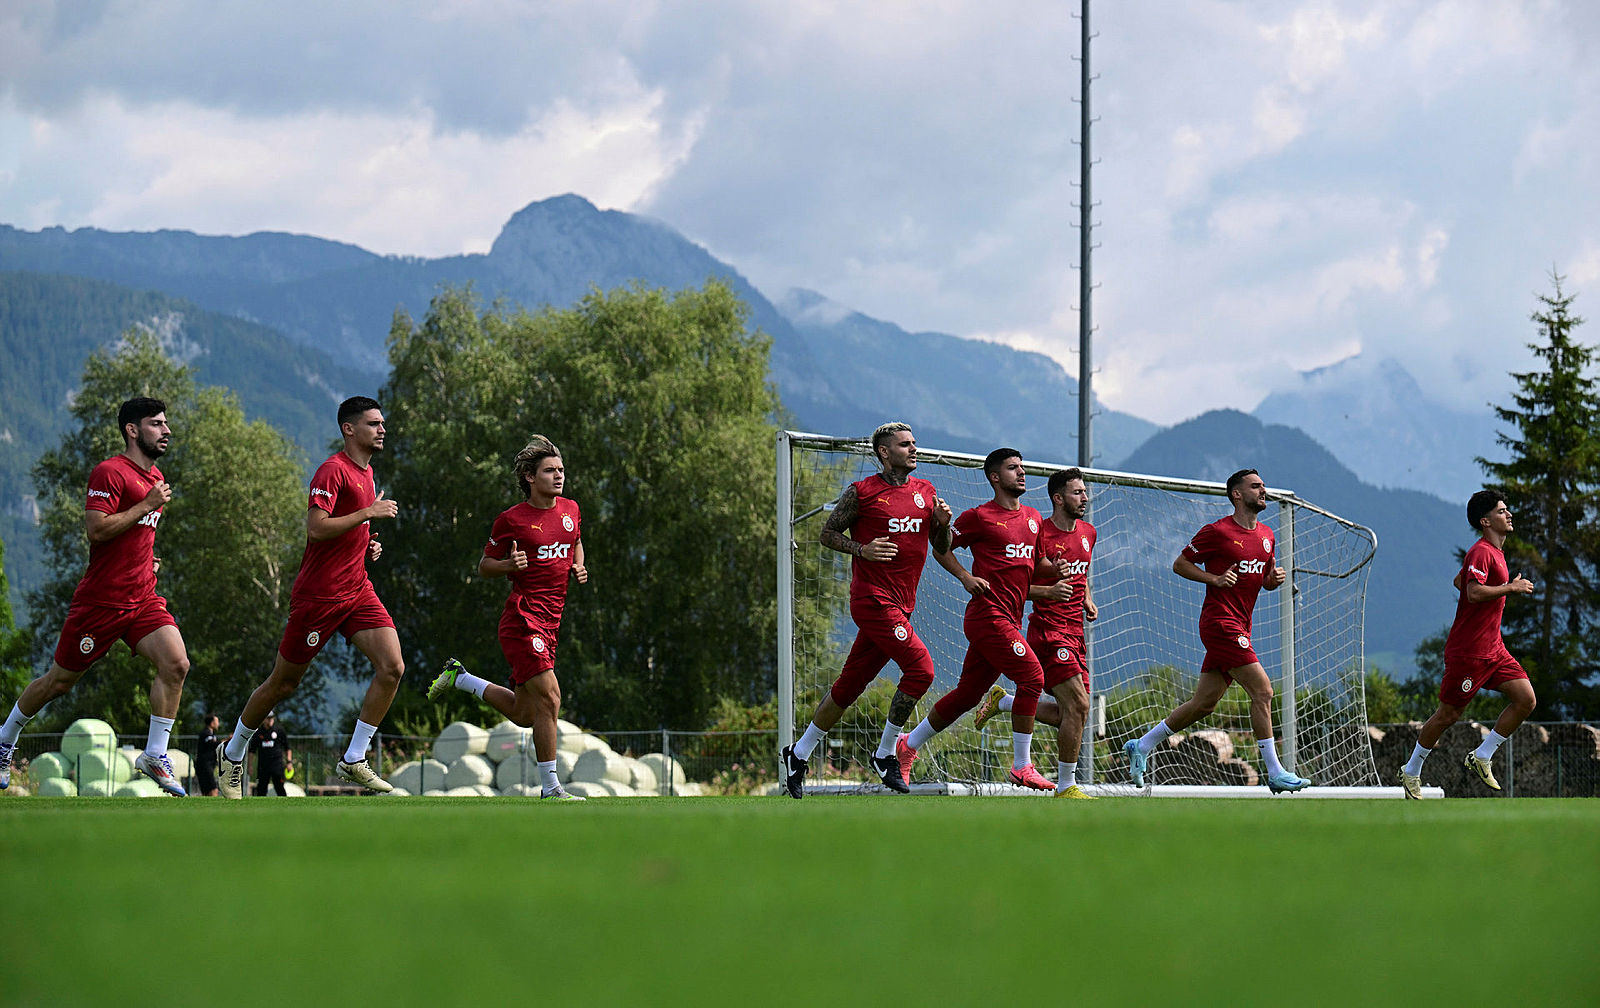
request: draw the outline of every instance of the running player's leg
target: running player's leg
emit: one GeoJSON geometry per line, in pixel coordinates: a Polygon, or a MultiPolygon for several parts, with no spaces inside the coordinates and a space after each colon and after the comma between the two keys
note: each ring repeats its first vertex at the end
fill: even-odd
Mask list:
{"type": "Polygon", "coordinates": [[[336,774],[344,779],[378,792],[388,792],[394,789],[372,769],[366,754],[377,729],[392,703],[405,668],[397,632],[392,625],[367,627],[351,633],[350,642],[368,658],[373,668],[373,675],[342,760],[336,764],[336,774]]]}
{"type": "Polygon", "coordinates": [[[792,748],[794,759],[801,761],[807,760],[825,735],[837,724],[847,710],[889,662],[889,655],[879,644],[876,634],[866,627],[858,627],[858,632],[838,677],[819,703],[806,730],[792,748]]]}
{"type": "Polygon", "coordinates": [[[1225,673],[1208,669],[1201,672],[1197,686],[1192,695],[1138,739],[1128,741],[1123,748],[1129,759],[1131,776],[1136,786],[1143,786],[1144,769],[1149,755],[1170,736],[1212,713],[1233,679],[1225,673]]]}
{"type": "Polygon", "coordinates": [[[12,756],[23,728],[49,701],[67,693],[84,672],[68,670],[53,662],[47,673],[31,681],[23,690],[0,729],[0,790],[9,787],[12,756]]]}
{"type": "MultiPolygon", "coordinates": [[[[133,645],[133,651],[152,662],[156,669],[149,692],[151,713],[146,748],[135,760],[135,768],[155,782],[163,791],[176,796],[185,796],[185,792],[172,769],[168,753],[171,732],[179,709],[183,686],[190,664],[181,634],[175,623],[167,622],[138,637],[133,645]]],[[[163,604],[160,612],[165,615],[163,604]]]]}
{"type": "MultiPolygon", "coordinates": [[[[1054,700],[1052,704],[1061,714],[1058,738],[1058,787],[1071,784],[1075,779],[1077,764],[1081,748],[1083,733],[1089,709],[1089,703],[1083,676],[1077,675],[1055,684],[1053,688],[1054,700]]],[[[1041,700],[1041,721],[1044,704],[1041,700]]]]}

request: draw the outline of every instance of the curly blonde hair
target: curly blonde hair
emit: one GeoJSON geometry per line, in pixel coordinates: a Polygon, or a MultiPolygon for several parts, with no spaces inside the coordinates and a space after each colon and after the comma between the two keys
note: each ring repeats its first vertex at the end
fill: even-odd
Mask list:
{"type": "Polygon", "coordinates": [[[548,457],[561,457],[561,452],[549,439],[536,433],[524,448],[519,451],[514,460],[513,471],[523,496],[527,496],[530,491],[531,478],[537,471],[539,464],[548,457]]]}

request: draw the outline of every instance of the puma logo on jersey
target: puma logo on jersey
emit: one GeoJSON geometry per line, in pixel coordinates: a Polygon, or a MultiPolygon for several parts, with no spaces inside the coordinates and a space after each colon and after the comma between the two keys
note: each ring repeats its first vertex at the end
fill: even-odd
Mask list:
{"type": "Polygon", "coordinates": [[[569,556],[572,544],[568,543],[559,543],[539,546],[535,554],[536,558],[542,560],[564,558],[569,556]]]}
{"type": "Polygon", "coordinates": [[[923,518],[905,517],[903,518],[890,518],[888,522],[888,532],[892,533],[913,532],[919,532],[923,523],[923,518]]]}
{"type": "Polygon", "coordinates": [[[1266,561],[1260,560],[1243,560],[1238,562],[1238,569],[1241,574],[1261,574],[1265,567],[1266,561]]]}
{"type": "Polygon", "coordinates": [[[1035,546],[1030,544],[1007,543],[1005,549],[1005,557],[1010,558],[1033,559],[1035,546]]]}

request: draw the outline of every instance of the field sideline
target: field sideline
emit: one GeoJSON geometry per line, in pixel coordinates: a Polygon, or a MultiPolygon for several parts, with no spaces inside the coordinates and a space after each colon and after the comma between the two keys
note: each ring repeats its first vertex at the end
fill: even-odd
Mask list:
{"type": "Polygon", "coordinates": [[[0,799],[0,914],[8,935],[0,975],[0,1004],[463,1004],[520,997],[552,1004],[1011,1004],[1018,998],[1152,1004],[1391,1004],[1591,1002],[1600,988],[1600,803],[1591,799],[1402,801],[1114,799],[1097,802],[908,796],[812,796],[799,803],[775,798],[613,799],[555,806],[518,799],[336,799],[274,800],[0,799]]]}

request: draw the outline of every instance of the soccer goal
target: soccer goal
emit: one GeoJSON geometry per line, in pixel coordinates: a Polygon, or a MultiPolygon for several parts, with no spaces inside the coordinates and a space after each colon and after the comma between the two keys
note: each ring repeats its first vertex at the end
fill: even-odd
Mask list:
{"type": "MultiPolygon", "coordinates": [[[[1198,528],[1231,512],[1223,484],[1160,476],[1085,469],[1091,497],[1088,519],[1099,531],[1089,582],[1100,617],[1085,629],[1091,677],[1091,712],[1079,766],[1079,782],[1133,793],[1121,748],[1191,694],[1203,656],[1196,628],[1204,588],[1172,573],[1172,562],[1198,528]]],[[[1365,713],[1363,628],[1366,581],[1377,545],[1373,531],[1318,507],[1287,489],[1270,489],[1272,503],[1262,516],[1274,530],[1288,583],[1258,597],[1252,642],[1275,685],[1274,719],[1284,764],[1323,787],[1377,787],[1365,713]]],[[[828,510],[845,484],[877,471],[868,441],[783,431],[777,435],[778,682],[780,745],[790,745],[839,671],[856,630],[848,614],[849,559],[816,541],[828,510]]],[[[1231,688],[1215,713],[1153,753],[1145,781],[1156,786],[1250,786],[1264,781],[1243,691],[1231,688]]],[[[977,731],[968,714],[928,744],[916,764],[912,780],[984,789],[1003,781],[1011,763],[1010,718],[998,715],[977,731]]],[[[957,678],[966,648],[961,620],[967,596],[955,579],[936,564],[930,552],[912,622],[932,653],[938,678],[915,712],[918,720],[957,678]]],[[[829,736],[814,784],[847,788],[852,780],[878,787],[867,767],[899,672],[892,664],[829,736]]],[[[957,514],[992,497],[979,456],[919,447],[917,476],[929,480],[957,514]]],[[[1028,461],[1030,489],[1022,501],[1049,515],[1044,479],[1066,465],[1028,461]]],[[[1055,768],[1056,733],[1041,724],[1032,742],[1036,760],[1047,774],[1055,768]]]]}

